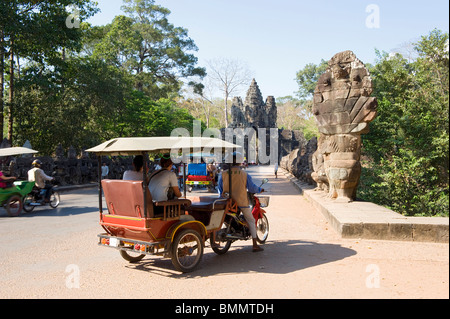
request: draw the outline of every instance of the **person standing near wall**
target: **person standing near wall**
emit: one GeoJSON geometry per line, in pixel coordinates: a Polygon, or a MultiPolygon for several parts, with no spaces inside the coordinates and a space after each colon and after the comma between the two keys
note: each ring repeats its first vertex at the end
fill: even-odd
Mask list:
{"type": "Polygon", "coordinates": [[[101,179],[106,179],[108,176],[109,172],[109,168],[105,162],[104,162],[101,168],[101,179]]]}

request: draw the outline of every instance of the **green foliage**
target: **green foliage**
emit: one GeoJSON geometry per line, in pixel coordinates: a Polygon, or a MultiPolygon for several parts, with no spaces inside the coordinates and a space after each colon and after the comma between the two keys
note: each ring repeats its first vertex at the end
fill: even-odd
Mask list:
{"type": "Polygon", "coordinates": [[[126,75],[111,67],[99,61],[88,58],[75,58],[64,62],[58,73],[45,69],[41,64],[31,64],[24,68],[22,77],[17,83],[16,91],[15,126],[15,142],[19,145],[28,139],[34,147],[44,154],[51,154],[59,143],[67,149],[71,145],[79,149],[96,143],[109,136],[104,129],[100,128],[102,124],[102,120],[114,114],[124,103],[125,93],[128,88],[126,84],[126,75]]]}
{"type": "MultiPolygon", "coordinates": [[[[193,117],[187,112],[179,108],[172,99],[177,96],[182,79],[205,75],[204,69],[196,67],[197,58],[189,52],[197,49],[193,41],[189,38],[185,29],[173,26],[168,20],[169,10],[154,4],[154,0],[126,0],[124,9],[128,16],[117,16],[108,26],[94,27],[81,21],[98,11],[90,0],[25,1],[8,0],[0,2],[0,57],[7,58],[11,51],[21,58],[20,75],[16,67],[14,71],[14,92],[9,89],[8,95],[14,93],[13,104],[4,104],[11,110],[13,145],[21,145],[27,140],[43,155],[50,155],[59,143],[65,148],[72,146],[80,150],[117,136],[146,136],[169,135],[174,128],[181,127],[192,130],[193,117]],[[79,28],[68,28],[65,23],[71,12],[68,5],[73,5],[79,10],[81,23],[79,28]]],[[[7,66],[9,61],[2,60],[0,72],[9,80],[7,66]]]]}
{"type": "MultiPolygon", "coordinates": [[[[168,21],[169,10],[154,4],[154,0],[126,0],[123,9],[129,16],[116,16],[112,23],[108,26],[106,34],[96,46],[94,52],[94,56],[101,59],[108,63],[127,70],[129,74],[133,74],[134,87],[155,99],[168,97],[171,92],[178,92],[180,88],[179,78],[203,77],[206,73],[204,68],[196,67],[197,58],[188,51],[198,51],[195,43],[189,37],[186,29],[172,25],[168,21]]],[[[195,81],[190,80],[191,85],[196,85],[195,81]]]]}
{"type": "Polygon", "coordinates": [[[192,133],[192,126],[195,119],[184,109],[178,108],[174,101],[167,99],[161,99],[157,101],[152,100],[139,91],[132,91],[128,97],[124,108],[118,115],[118,117],[110,117],[110,125],[106,125],[107,130],[112,132],[112,136],[132,136],[136,137],[143,136],[169,136],[174,128],[187,128],[192,133]]]}
{"type": "Polygon", "coordinates": [[[363,154],[370,159],[363,169],[359,197],[385,205],[405,215],[448,216],[449,202],[449,81],[449,55],[447,46],[449,34],[434,30],[414,45],[420,58],[410,63],[399,54],[393,56],[378,53],[379,61],[371,70],[379,105],[377,118],[371,123],[371,132],[363,137],[363,154]]]}
{"type": "Polygon", "coordinates": [[[132,88],[132,81],[124,71],[92,58],[85,57],[67,60],[64,72],[60,74],[60,78],[50,81],[49,73],[40,74],[33,68],[24,69],[25,76],[18,84],[16,123],[17,128],[16,141],[23,143],[27,138],[34,147],[44,154],[51,154],[54,150],[56,145],[60,144],[67,149],[71,145],[79,149],[87,147],[115,137],[138,136],[168,136],[174,128],[181,127],[192,130],[192,123],[194,119],[186,110],[178,108],[175,102],[168,99],[153,100],[143,93],[132,88]],[[61,81],[64,83],[63,87],[55,84],[61,81]]]}
{"type": "Polygon", "coordinates": [[[298,125],[298,129],[302,131],[306,139],[309,139],[315,136],[319,136],[317,125],[311,111],[313,104],[312,98],[319,78],[326,70],[328,66],[328,62],[322,59],[319,65],[311,63],[307,64],[304,68],[298,71],[296,75],[296,80],[299,86],[299,90],[297,93],[299,99],[290,98],[295,101],[296,107],[296,114],[289,114],[294,117],[288,120],[290,121],[300,121],[300,125],[298,125]]]}
{"type": "Polygon", "coordinates": [[[410,216],[448,216],[449,204],[449,199],[448,195],[449,189],[448,185],[436,183],[436,168],[430,166],[426,157],[416,157],[409,150],[400,149],[397,155],[393,156],[389,159],[381,159],[379,164],[373,165],[367,164],[363,167],[360,188],[358,195],[360,198],[368,200],[390,208],[399,213],[410,216]]]}
{"type": "Polygon", "coordinates": [[[300,100],[291,96],[287,96],[285,97],[277,98],[277,108],[278,112],[277,117],[277,123],[278,127],[290,130],[299,130],[303,132],[305,138],[308,140],[315,136],[318,138],[319,134],[315,119],[311,111],[311,107],[312,101],[308,100],[300,100]]]}
{"type": "Polygon", "coordinates": [[[303,69],[297,72],[296,76],[296,80],[299,86],[298,96],[302,99],[310,99],[313,94],[319,78],[326,70],[328,66],[328,62],[322,59],[319,65],[316,65],[312,63],[307,64],[303,69]]]}
{"type": "MultiPolygon", "coordinates": [[[[378,100],[378,115],[370,125],[370,133],[362,136],[363,165],[358,197],[370,201],[389,207],[396,211],[405,215],[440,216],[448,216],[449,204],[449,71],[448,33],[434,30],[413,45],[417,58],[413,61],[406,60],[401,54],[389,54],[376,51],[379,60],[370,69],[374,85],[374,95],[378,100]]],[[[298,95],[304,105],[312,105],[311,98],[320,75],[326,70],[327,64],[323,59],[319,65],[309,64],[297,73],[298,95]]],[[[300,114],[301,118],[306,118],[304,114],[300,114]]]]}

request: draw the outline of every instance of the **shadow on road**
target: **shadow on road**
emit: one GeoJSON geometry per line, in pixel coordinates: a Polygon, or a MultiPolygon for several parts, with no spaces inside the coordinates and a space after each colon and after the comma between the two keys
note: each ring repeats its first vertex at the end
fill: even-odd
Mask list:
{"type": "Polygon", "coordinates": [[[263,246],[265,250],[259,253],[252,253],[250,245],[237,246],[231,248],[229,252],[221,256],[217,255],[209,248],[205,248],[204,255],[198,269],[191,273],[181,274],[175,271],[169,258],[145,258],[140,263],[134,264],[130,264],[126,267],[164,276],[176,278],[190,278],[205,277],[226,274],[234,274],[255,272],[259,273],[278,274],[286,274],[308,268],[331,262],[337,261],[355,255],[357,251],[334,244],[319,243],[315,242],[298,240],[269,241],[263,246]]]}

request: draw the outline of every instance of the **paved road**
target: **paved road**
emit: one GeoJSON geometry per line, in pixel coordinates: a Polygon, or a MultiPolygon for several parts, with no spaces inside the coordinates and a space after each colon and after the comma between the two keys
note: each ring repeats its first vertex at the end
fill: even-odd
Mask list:
{"type": "Polygon", "coordinates": [[[449,245],[445,244],[341,239],[329,225],[323,216],[313,208],[283,176],[275,180],[270,167],[259,167],[250,169],[257,180],[270,176],[270,184],[266,187],[271,195],[271,202],[267,210],[270,223],[270,234],[263,253],[252,253],[250,242],[238,242],[223,256],[216,256],[208,246],[199,269],[189,274],[181,274],[174,270],[169,259],[158,258],[146,258],[138,264],[129,264],[114,250],[97,246],[97,234],[103,230],[98,225],[97,198],[95,189],[76,191],[62,195],[62,205],[55,210],[38,208],[33,212],[16,218],[8,218],[4,210],[0,208],[0,298],[203,298],[449,298],[449,245]]]}

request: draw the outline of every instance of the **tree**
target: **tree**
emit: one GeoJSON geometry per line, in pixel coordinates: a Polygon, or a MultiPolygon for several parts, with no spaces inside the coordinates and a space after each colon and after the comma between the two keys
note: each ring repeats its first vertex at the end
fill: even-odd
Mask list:
{"type": "MultiPolygon", "coordinates": [[[[75,6],[78,10],[79,14],[77,18],[81,20],[90,16],[96,12],[96,8],[90,0],[56,0],[52,1],[34,0],[5,0],[0,3],[0,49],[0,58],[1,86],[0,93],[3,93],[4,77],[5,71],[9,81],[8,104],[8,139],[12,143],[15,99],[16,65],[22,59],[54,67],[56,73],[63,66],[65,49],[76,50],[80,48],[81,32],[76,28],[70,28],[65,24],[71,13],[67,11],[68,6],[75,6]],[[5,57],[9,57],[9,68],[6,70],[4,61],[5,57]]],[[[4,95],[0,101],[0,111],[4,110],[4,95]]],[[[0,130],[3,135],[3,113],[0,122],[0,130]]]]}
{"type": "MultiPolygon", "coordinates": [[[[296,114],[294,115],[289,114],[286,116],[292,116],[296,117],[300,120],[299,127],[303,132],[305,137],[308,139],[319,135],[317,126],[311,112],[313,104],[312,98],[319,78],[326,70],[328,66],[328,63],[322,59],[319,65],[311,63],[307,64],[304,68],[298,71],[296,75],[296,80],[299,86],[299,90],[297,93],[298,99],[290,97],[286,101],[290,103],[294,103],[296,114]]],[[[290,109],[289,105],[287,110],[290,109]]]]}
{"type": "Polygon", "coordinates": [[[131,82],[125,73],[102,62],[88,57],[70,57],[65,62],[65,67],[55,74],[51,68],[43,68],[39,63],[30,63],[24,68],[21,80],[17,82],[15,121],[15,140],[20,143],[30,140],[31,144],[43,154],[51,154],[54,150],[56,145],[60,144],[66,148],[73,146],[79,150],[113,137],[116,132],[107,125],[113,121],[125,106],[126,95],[131,89],[131,82]]]}
{"type": "Polygon", "coordinates": [[[322,59],[319,65],[316,65],[312,63],[307,64],[303,69],[297,72],[296,76],[296,80],[299,86],[299,90],[297,93],[300,99],[307,100],[311,99],[318,81],[319,77],[325,72],[328,66],[328,62],[322,59]]]}
{"type": "Polygon", "coordinates": [[[174,129],[179,128],[185,128],[189,130],[192,135],[193,131],[193,121],[196,119],[188,113],[187,110],[177,107],[176,102],[168,99],[162,99],[154,101],[139,91],[135,90],[131,94],[127,99],[126,107],[120,115],[119,124],[120,122],[119,131],[116,132],[116,136],[169,136],[174,129]]]}
{"type": "Polygon", "coordinates": [[[223,100],[219,98],[212,98],[210,99],[203,96],[195,95],[189,95],[185,97],[180,97],[177,99],[177,103],[181,108],[185,109],[194,117],[198,120],[200,120],[206,124],[206,128],[220,128],[224,127],[224,121],[222,109],[223,109],[223,100]]]}
{"type": "Polygon", "coordinates": [[[94,56],[123,69],[133,76],[135,88],[156,100],[167,97],[173,92],[178,92],[181,86],[180,79],[185,78],[202,78],[206,74],[204,68],[196,67],[197,59],[193,54],[189,52],[198,50],[193,40],[189,38],[187,30],[181,27],[176,27],[168,21],[169,10],[154,4],[154,0],[124,0],[125,5],[121,8],[129,15],[115,17],[105,36],[95,47],[94,56]]]}
{"type": "Polygon", "coordinates": [[[284,128],[290,130],[301,130],[307,140],[315,136],[319,135],[317,126],[315,122],[315,119],[311,111],[309,106],[308,101],[302,101],[291,96],[285,96],[287,97],[277,98],[277,108],[278,112],[277,119],[277,124],[279,128],[284,128]]]}
{"type": "Polygon", "coordinates": [[[232,93],[233,93],[243,85],[247,85],[251,80],[251,75],[249,70],[244,63],[237,59],[225,58],[218,58],[213,60],[208,60],[209,71],[208,75],[216,84],[220,91],[222,91],[224,95],[224,107],[225,127],[229,127],[228,112],[228,101],[232,93]]]}
{"type": "Polygon", "coordinates": [[[449,203],[449,79],[449,71],[448,34],[434,29],[429,35],[423,37],[414,45],[418,58],[412,61],[407,60],[401,55],[378,54],[380,60],[371,70],[375,88],[374,93],[378,100],[378,116],[371,124],[371,132],[363,137],[363,155],[368,159],[363,168],[362,185],[360,194],[361,198],[377,202],[405,215],[448,215],[449,203]]]}

